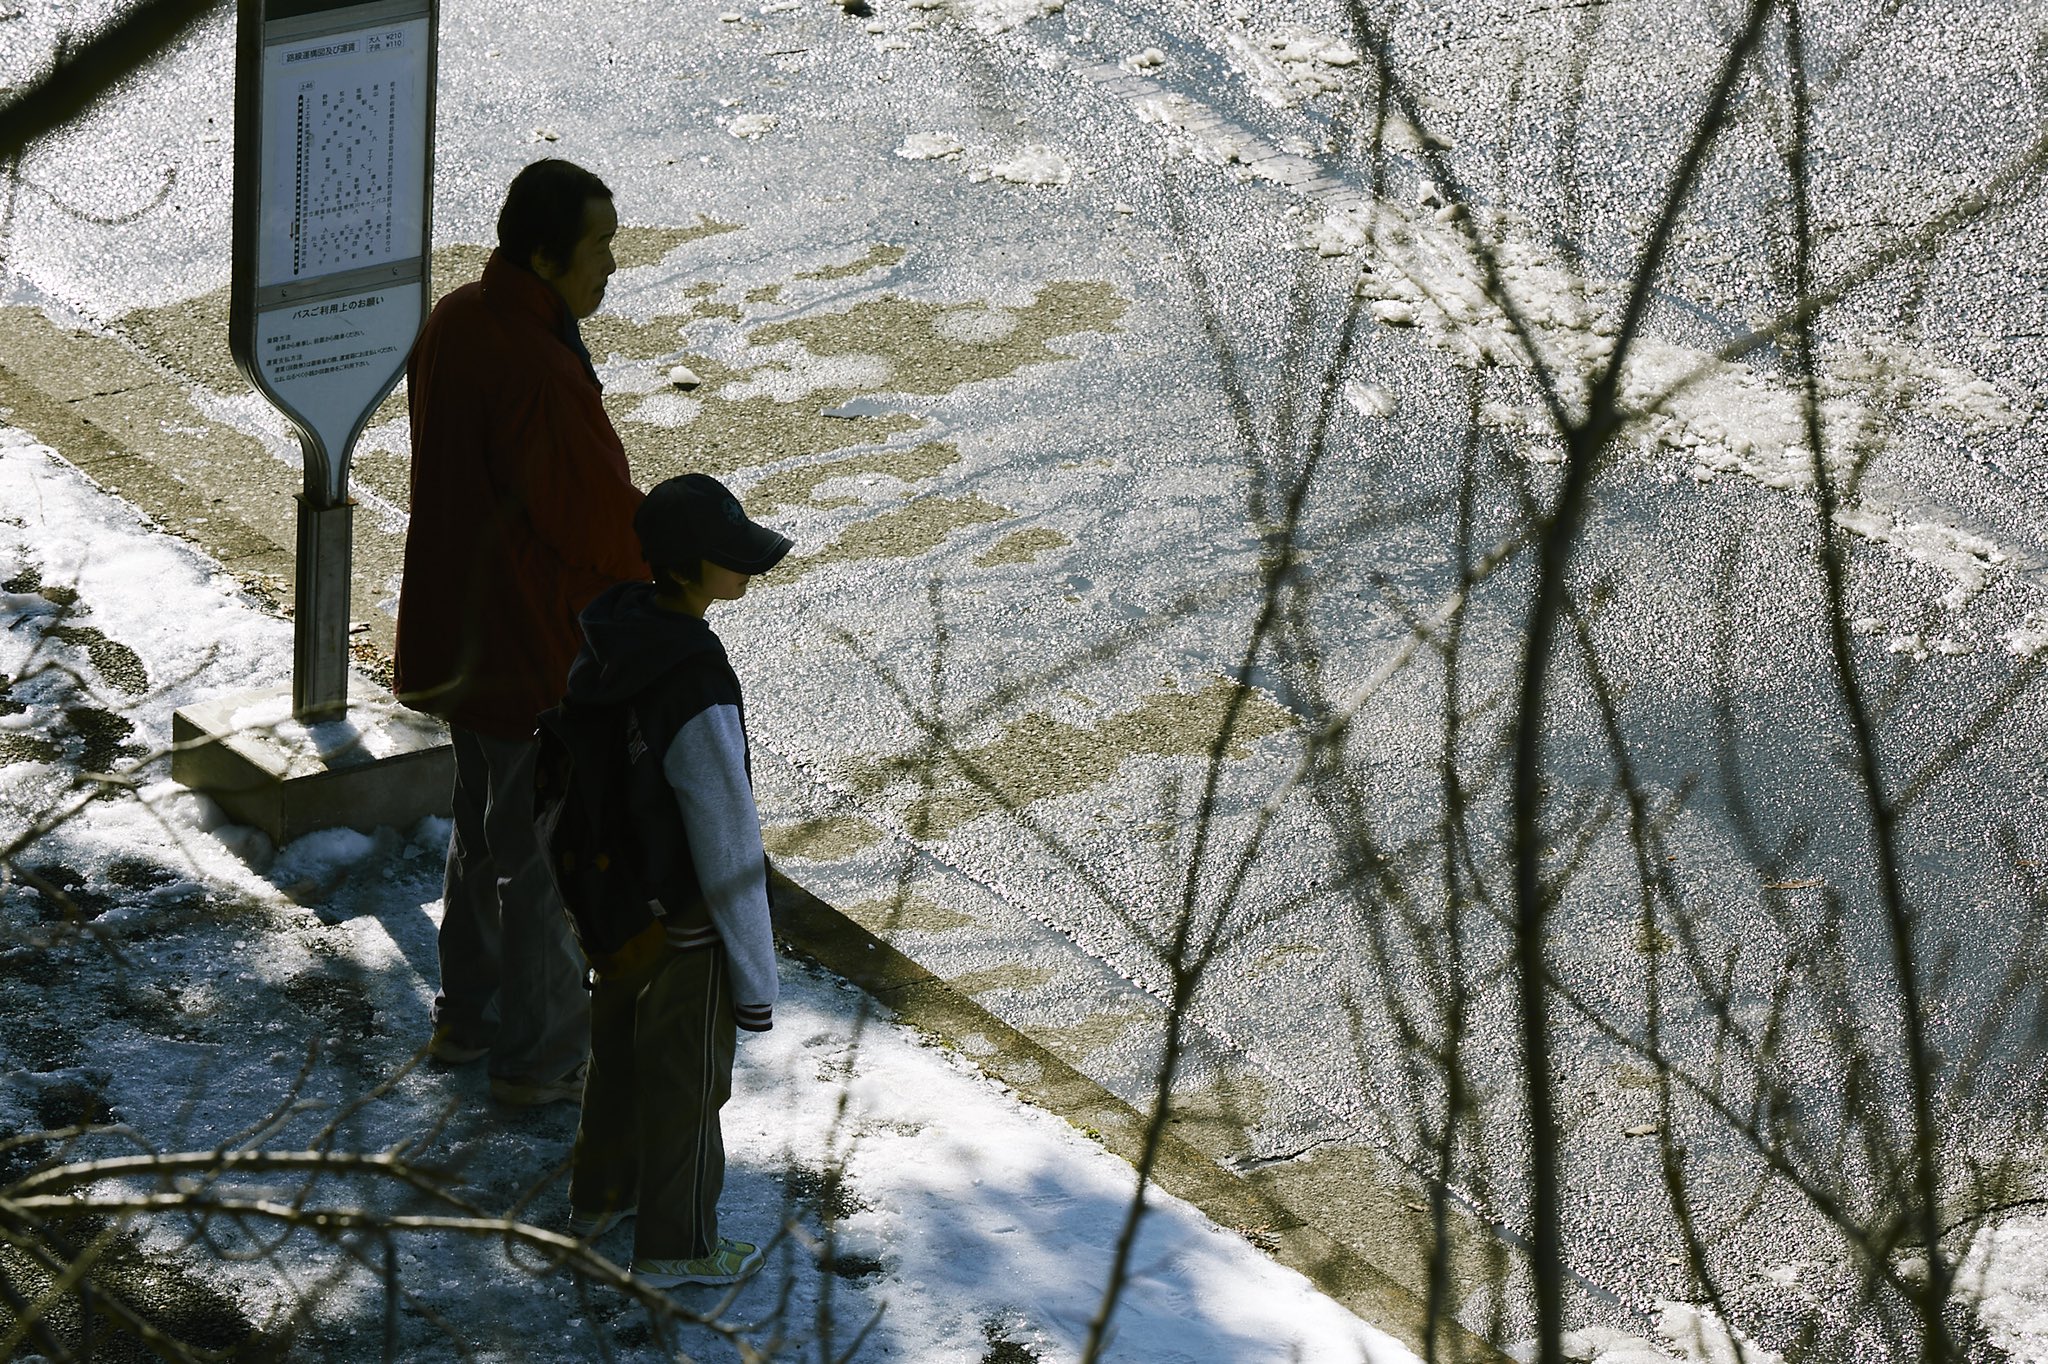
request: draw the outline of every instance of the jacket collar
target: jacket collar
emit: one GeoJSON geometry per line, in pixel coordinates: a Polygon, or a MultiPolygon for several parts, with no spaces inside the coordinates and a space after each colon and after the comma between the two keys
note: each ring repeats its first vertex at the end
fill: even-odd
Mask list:
{"type": "Polygon", "coordinates": [[[492,305],[513,315],[527,319],[554,335],[575,354],[593,384],[602,390],[589,352],[583,342],[576,322],[563,299],[541,278],[518,264],[500,250],[494,249],[488,259],[482,277],[482,286],[485,297],[492,305]]]}
{"type": "Polygon", "coordinates": [[[495,307],[527,318],[550,332],[556,332],[567,319],[567,304],[545,281],[507,256],[501,250],[493,249],[487,261],[482,278],[483,292],[495,307]]]}

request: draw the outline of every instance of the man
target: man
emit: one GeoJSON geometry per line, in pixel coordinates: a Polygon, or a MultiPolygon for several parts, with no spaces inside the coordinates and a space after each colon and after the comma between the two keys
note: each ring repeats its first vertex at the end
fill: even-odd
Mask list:
{"type": "Polygon", "coordinates": [[[535,839],[531,816],[536,716],[559,698],[580,642],[577,612],[607,585],[647,578],[630,526],[642,496],[631,484],[623,448],[601,405],[601,387],[575,323],[596,311],[615,266],[610,249],[618,225],[610,190],[595,175],[564,160],[543,160],[525,168],[510,185],[498,222],[499,243],[479,282],[456,289],[435,306],[407,364],[412,448],[412,496],[397,627],[396,690],[405,702],[447,720],[455,749],[454,827],[447,859],[431,1054],[457,1064],[489,1054],[492,1097],[517,1106],[578,1100],[584,1071],[588,1010],[579,957],[535,839]]]}
{"type": "Polygon", "coordinates": [[[592,1000],[591,1066],[571,1165],[571,1233],[594,1238],[622,1218],[636,1215],[633,1272],[650,1287],[736,1283],[762,1263],[762,1247],[719,1235],[718,1208],[725,1166],[719,1110],[730,1096],[737,1030],[768,1031],[779,991],[764,856],[750,778],[741,685],[705,615],[710,604],[740,600],[752,576],[772,569],[791,550],[789,539],[751,521],[725,485],[704,474],[688,474],[656,485],[635,517],[635,528],[654,579],[610,588],[582,613],[586,643],[569,676],[570,707],[627,707],[629,735],[659,762],[663,783],[637,788],[634,826],[665,831],[648,843],[647,887],[662,908],[663,942],[651,953],[597,969],[592,1000]]]}

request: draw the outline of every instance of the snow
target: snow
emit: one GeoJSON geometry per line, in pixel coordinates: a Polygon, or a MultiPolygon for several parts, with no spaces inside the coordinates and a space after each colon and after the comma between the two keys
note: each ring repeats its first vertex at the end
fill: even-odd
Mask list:
{"type": "Polygon", "coordinates": [[[2010,653],[2019,658],[2032,658],[2048,646],[2048,610],[2035,609],[2028,612],[2020,625],[2000,637],[2010,653]]]}
{"type": "MultiPolygon", "coordinates": [[[[0,549],[12,563],[9,578],[32,564],[45,585],[76,589],[85,608],[72,616],[133,650],[144,664],[151,704],[133,707],[102,679],[90,688],[100,703],[127,716],[136,725],[136,740],[153,748],[169,744],[171,709],[234,692],[288,683],[293,640],[290,625],[251,609],[234,579],[175,539],[151,533],[138,513],[103,493],[17,429],[0,429],[0,549]]],[[[30,633],[12,628],[0,637],[0,671],[16,678],[27,661],[30,633]]],[[[22,611],[47,612],[54,609],[44,598],[8,597],[10,623],[22,611]]],[[[47,677],[32,685],[31,699],[41,699],[57,682],[47,677]]]]}
{"type": "Polygon", "coordinates": [[[1393,395],[1383,386],[1365,384],[1355,380],[1348,380],[1344,383],[1342,392],[1346,401],[1354,410],[1367,417],[1380,418],[1390,417],[1395,411],[1397,404],[1393,395]]]}
{"type": "Polygon", "coordinates": [[[1659,1303],[1658,1334],[1667,1342],[1677,1347],[1686,1358],[1705,1364],[1785,1364],[1781,1356],[1757,1346],[1734,1331],[1707,1309],[1667,1301],[1659,1303]]]}
{"type": "MultiPolygon", "coordinates": [[[[1660,1301],[1655,1307],[1654,1339],[1609,1327],[1592,1327],[1566,1332],[1561,1343],[1564,1358],[1589,1364],[1668,1364],[1675,1358],[1694,1364],[1784,1364],[1782,1357],[1734,1333],[1709,1310],[1678,1302],[1660,1301]]],[[[1524,1342],[1506,1352],[1518,1360],[1534,1360],[1538,1353],[1535,1342],[1524,1342]]]]}
{"type": "Polygon", "coordinates": [[[1360,54],[1346,42],[1312,30],[1297,28],[1260,37],[1239,33],[1226,38],[1229,57],[1261,98],[1278,108],[1290,107],[1305,98],[1336,92],[1343,88],[1342,69],[1357,64],[1360,54]]]}
{"type": "MultiPolygon", "coordinates": [[[[148,767],[133,799],[99,800],[21,859],[32,867],[62,861],[96,931],[28,945],[22,936],[41,896],[5,886],[6,957],[39,952],[38,969],[67,979],[64,1021],[77,1055],[39,1063],[0,1025],[0,1128],[29,1130],[53,1086],[97,1092],[113,1116],[164,1149],[209,1147],[261,1118],[293,1092],[312,1108],[282,1121],[277,1150],[305,1142],[341,1103],[400,1071],[428,1031],[445,819],[402,830],[316,832],[278,849],[148,767]],[[101,1005],[139,997],[164,1001],[143,1014],[101,1005]],[[140,883],[122,877],[137,864],[158,869],[140,883]]],[[[835,1159],[842,1162],[837,1276],[790,1240],[725,1314],[760,1330],[807,1331],[829,1286],[843,1341],[878,1308],[883,1312],[859,1357],[978,1364],[1004,1339],[1046,1362],[1078,1357],[1135,1180],[1130,1167],[1061,1119],[1025,1106],[962,1055],[880,1015],[866,995],[826,974],[786,961],[775,1030],[744,1039],[725,1125],[729,1163],[722,1230],[765,1239],[835,1159]]],[[[172,707],[283,681],[291,635],[194,548],[154,529],[47,449],[0,430],[0,569],[11,582],[34,568],[41,587],[1,596],[0,667],[18,678],[54,587],[77,589],[70,617],[135,651],[152,688],[124,711],[144,746],[164,745],[172,707]]],[[[1158,1361],[1354,1360],[1406,1364],[1416,1357],[1193,1207],[1153,1190],[1109,1357],[1158,1361]]],[[[656,1359],[620,1302],[514,1265],[498,1241],[423,1232],[400,1239],[399,1267],[414,1303],[400,1313],[406,1359],[455,1358],[428,1311],[459,1322],[478,1358],[582,1357],[587,1330],[610,1331],[616,1359],[656,1359]]],[[[430,1157],[454,1159],[481,1142],[489,1157],[461,1169],[464,1195],[499,1209],[539,1183],[526,1217],[558,1229],[567,1213],[564,1185],[547,1177],[566,1157],[575,1114],[564,1106],[512,1116],[487,1104],[481,1067],[411,1069],[352,1118],[349,1139],[372,1151],[425,1137],[430,1157]]],[[[383,1299],[373,1276],[340,1268],[323,1242],[293,1237],[269,1261],[207,1263],[196,1272],[255,1321],[289,1306],[285,1284],[340,1275],[314,1305],[315,1331],[375,1330],[383,1299]]],[[[95,671],[60,642],[57,657],[75,670],[16,682],[13,734],[39,734],[65,748],[65,758],[8,763],[0,838],[61,795],[77,760],[58,718],[95,671]]],[[[189,1262],[175,1227],[143,1233],[150,1254],[189,1262]]],[[[394,1209],[390,1194],[326,1183],[317,1195],[394,1209]]],[[[599,1244],[608,1255],[630,1255],[630,1231],[620,1228],[599,1244]]],[[[696,1358],[731,1359],[729,1347],[690,1340],[696,1358]]],[[[824,1227],[799,1206],[799,1231],[814,1242],[824,1227]]]]}
{"type": "MultiPolygon", "coordinates": [[[[1143,78],[1128,80],[1128,101],[1138,120],[1165,128],[1201,162],[1219,165],[1242,165],[1250,177],[1294,188],[1312,182],[1318,174],[1315,164],[1303,155],[1260,137],[1218,113],[1215,109],[1178,91],[1169,91],[1143,78]]],[[[1103,75],[1122,75],[1119,68],[1111,67],[1103,75]]],[[[1329,254],[1348,254],[1349,247],[1329,254]]]]}
{"type": "Polygon", "coordinates": [[[971,23],[982,34],[992,36],[1004,33],[1036,20],[1060,13],[1064,10],[1066,0],[969,0],[967,8],[971,23]]]}
{"type": "Polygon", "coordinates": [[[374,758],[386,758],[402,750],[401,739],[390,726],[393,721],[403,724],[404,716],[395,705],[353,706],[347,719],[306,725],[293,718],[290,692],[281,691],[237,707],[229,717],[226,728],[230,732],[260,730],[290,754],[327,759],[358,749],[374,758]]]}
{"type": "Polygon", "coordinates": [[[726,131],[734,138],[745,140],[757,139],[775,130],[778,125],[778,117],[772,114],[751,113],[734,116],[726,125],[726,131]]]}
{"type": "Polygon", "coordinates": [[[2048,1216],[2016,1217],[1979,1234],[1959,1269],[1958,1283],[1963,1293],[1979,1300],[1978,1317],[1991,1343],[2009,1352],[2017,1360],[2048,1360],[2048,1216]]]}
{"type": "MultiPolygon", "coordinates": [[[[858,391],[884,388],[894,375],[891,361],[880,355],[816,356],[795,342],[781,342],[774,346],[754,349],[750,354],[754,359],[770,358],[749,368],[749,377],[728,382],[719,389],[719,396],[731,402],[765,396],[779,403],[793,403],[821,390],[858,391]]],[[[672,403],[674,395],[660,395],[672,403]]]]}
{"type": "MultiPolygon", "coordinates": [[[[1778,491],[1809,496],[1817,485],[1800,392],[1756,367],[1647,335],[1638,337],[1623,375],[1622,404],[1638,413],[1655,445],[1679,455],[1697,483],[1730,473],[1778,491]]],[[[1354,193],[1335,193],[1311,199],[1319,214],[1304,226],[1300,245],[1326,256],[1357,256],[1366,261],[1358,292],[1381,324],[1419,329],[1425,340],[1468,366],[1529,364],[1526,349],[1486,294],[1454,205],[1407,215],[1354,193]]],[[[1826,356],[1820,404],[1830,475],[1838,490],[1848,479],[1858,435],[1879,423],[1879,407],[1892,406],[1948,421],[1965,434],[1995,433],[2021,424],[2033,404],[2007,395],[1988,381],[1904,341],[1868,334],[1826,356]]],[[[1512,215],[1495,214],[1486,224],[1504,288],[1553,366],[1588,371],[1613,352],[1612,290],[1578,276],[1547,249],[1520,236],[1512,215]]],[[[1940,572],[1952,581],[1942,605],[1958,610],[2012,562],[2006,547],[1927,508],[1902,506],[1881,490],[1865,487],[1834,515],[1839,527],[1940,572]]],[[[1172,96],[1160,95],[1139,116],[1175,128],[1191,122],[1172,96]]],[[[1421,194],[1432,203],[1442,194],[1431,184],[1421,194]]]]}
{"type": "Polygon", "coordinates": [[[988,175],[1015,184],[1039,187],[1064,186],[1072,180],[1073,169],[1061,153],[1049,146],[1034,144],[1023,148],[1012,158],[988,166],[988,175]]]}
{"type": "Polygon", "coordinates": [[[963,144],[950,134],[942,132],[909,133],[894,153],[899,157],[912,160],[940,160],[958,156],[964,149],[963,144]]]}

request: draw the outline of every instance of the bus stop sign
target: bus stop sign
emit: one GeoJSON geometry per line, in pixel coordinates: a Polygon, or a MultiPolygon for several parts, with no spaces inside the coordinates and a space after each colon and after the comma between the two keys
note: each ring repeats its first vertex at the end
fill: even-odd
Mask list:
{"type": "Polygon", "coordinates": [[[303,719],[330,718],[346,709],[352,504],[347,495],[350,451],[369,416],[397,381],[427,308],[436,27],[435,0],[336,4],[329,0],[242,0],[239,17],[230,346],[242,374],[286,416],[300,437],[305,479],[299,500],[293,712],[303,719]]]}

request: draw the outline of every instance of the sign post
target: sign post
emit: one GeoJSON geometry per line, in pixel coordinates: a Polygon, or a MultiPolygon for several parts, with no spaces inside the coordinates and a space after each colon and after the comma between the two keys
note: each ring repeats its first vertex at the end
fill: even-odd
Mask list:
{"type": "Polygon", "coordinates": [[[241,0],[238,35],[230,343],[237,365],[252,384],[290,420],[300,440],[305,472],[298,513],[292,715],[302,721],[337,719],[347,711],[353,501],[348,496],[349,455],[361,428],[400,376],[427,307],[437,0],[241,0]]]}

